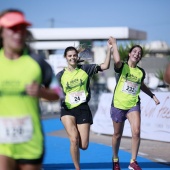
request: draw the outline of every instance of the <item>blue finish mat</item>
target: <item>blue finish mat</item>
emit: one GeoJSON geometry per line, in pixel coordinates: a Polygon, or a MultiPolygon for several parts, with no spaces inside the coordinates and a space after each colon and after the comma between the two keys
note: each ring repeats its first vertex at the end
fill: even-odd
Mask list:
{"type": "MultiPolygon", "coordinates": [[[[68,139],[54,136],[48,136],[47,133],[53,132],[55,131],[64,129],[63,125],[59,119],[50,119],[48,120],[43,120],[42,123],[45,135],[45,156],[43,164],[43,169],[46,170],[73,170],[74,168],[70,154],[70,144],[68,139]]],[[[101,144],[93,143],[90,142],[89,147],[86,151],[80,151],[81,157],[81,169],[84,170],[111,170],[112,168],[112,164],[111,160],[112,156],[112,147],[101,144]]],[[[144,170],[170,170],[170,166],[153,162],[152,161],[142,157],[138,156],[138,162],[142,168],[144,170]]],[[[119,154],[120,158],[122,159],[120,164],[122,170],[128,169],[129,161],[131,157],[131,154],[125,151],[121,150],[120,149],[119,154]]]]}

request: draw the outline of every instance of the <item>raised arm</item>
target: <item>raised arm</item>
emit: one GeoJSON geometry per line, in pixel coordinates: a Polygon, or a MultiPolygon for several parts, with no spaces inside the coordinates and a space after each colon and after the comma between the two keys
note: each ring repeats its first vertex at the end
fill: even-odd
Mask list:
{"type": "Polygon", "coordinates": [[[116,67],[116,68],[120,68],[122,65],[122,64],[118,50],[116,39],[112,37],[109,38],[109,42],[112,46],[113,54],[114,63],[116,67]]]}
{"type": "Polygon", "coordinates": [[[106,70],[109,69],[110,65],[111,56],[111,52],[112,46],[109,42],[109,41],[108,39],[107,46],[107,52],[106,57],[104,63],[103,62],[100,66],[102,70],[106,70]]]}
{"type": "Polygon", "coordinates": [[[144,83],[144,81],[141,86],[141,90],[149,96],[154,100],[156,105],[160,104],[160,102],[155,95],[156,94],[153,94],[150,90],[144,83]]]}

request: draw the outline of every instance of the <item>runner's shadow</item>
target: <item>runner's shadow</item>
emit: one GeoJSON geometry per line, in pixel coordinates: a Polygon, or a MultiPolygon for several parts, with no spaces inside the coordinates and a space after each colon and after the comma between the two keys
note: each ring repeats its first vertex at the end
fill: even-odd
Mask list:
{"type": "MultiPolygon", "coordinates": [[[[81,169],[110,169],[108,170],[112,169],[112,163],[110,162],[104,162],[100,163],[81,163],[81,169]]],[[[140,162],[139,165],[143,168],[147,168],[148,170],[148,168],[156,170],[155,169],[161,170],[160,169],[162,170],[165,169],[170,169],[170,163],[166,164],[151,162],[140,162]]],[[[47,164],[43,165],[43,169],[46,170],[65,170],[63,169],[68,170],[75,169],[72,163],[67,163],[69,164],[64,163],[62,164],[47,164]]],[[[129,165],[129,163],[125,162],[121,162],[121,168],[125,168],[126,169],[129,165]]]]}

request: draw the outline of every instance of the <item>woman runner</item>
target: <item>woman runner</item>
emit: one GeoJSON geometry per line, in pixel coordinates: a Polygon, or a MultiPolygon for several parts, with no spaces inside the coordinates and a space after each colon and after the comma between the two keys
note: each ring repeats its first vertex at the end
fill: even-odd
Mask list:
{"type": "Polygon", "coordinates": [[[60,90],[59,83],[57,86],[57,80],[53,73],[52,69],[48,63],[44,61],[42,57],[37,55],[32,51],[28,47],[26,44],[28,36],[27,27],[32,24],[25,19],[23,12],[13,9],[3,11],[0,15],[0,170],[40,170],[44,152],[44,142],[40,119],[40,113],[38,96],[51,100],[59,99],[59,94],[60,90]]]}
{"type": "Polygon", "coordinates": [[[130,161],[129,169],[132,170],[141,170],[141,169],[136,160],[140,143],[140,130],[141,120],[140,113],[141,115],[140,105],[140,101],[139,94],[141,90],[151,97],[155,102],[157,106],[160,102],[156,97],[147,87],[144,83],[145,71],[141,68],[137,66],[138,62],[141,60],[143,53],[142,47],[138,45],[133,46],[130,50],[127,62],[121,62],[121,61],[117,47],[116,40],[111,36],[109,39],[112,45],[113,51],[114,67],[116,75],[117,83],[114,92],[111,108],[111,117],[113,122],[114,132],[112,139],[113,157],[113,170],[120,170],[119,160],[118,153],[124,126],[125,121],[127,118],[131,126],[132,136],[132,157],[130,161]]]}
{"type": "Polygon", "coordinates": [[[79,60],[78,54],[78,50],[74,47],[68,47],[65,49],[64,56],[66,59],[68,64],[67,68],[65,68],[56,75],[61,84],[65,96],[62,103],[61,114],[61,120],[64,126],[70,140],[70,150],[73,162],[76,170],[80,170],[80,153],[79,148],[85,151],[88,147],[89,141],[89,137],[90,125],[93,123],[92,116],[88,103],[90,99],[90,78],[99,71],[102,71],[108,69],[110,65],[111,51],[112,46],[108,42],[107,53],[105,60],[101,65],[93,64],[86,64],[82,65],[78,64],[79,60]]]}

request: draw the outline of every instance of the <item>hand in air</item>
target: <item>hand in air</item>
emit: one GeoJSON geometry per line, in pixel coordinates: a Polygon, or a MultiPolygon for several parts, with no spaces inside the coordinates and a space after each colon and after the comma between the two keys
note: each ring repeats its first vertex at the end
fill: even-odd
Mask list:
{"type": "Polygon", "coordinates": [[[108,39],[109,44],[113,45],[116,44],[116,39],[115,38],[111,36],[110,38],[109,36],[109,41],[108,39]]]}

